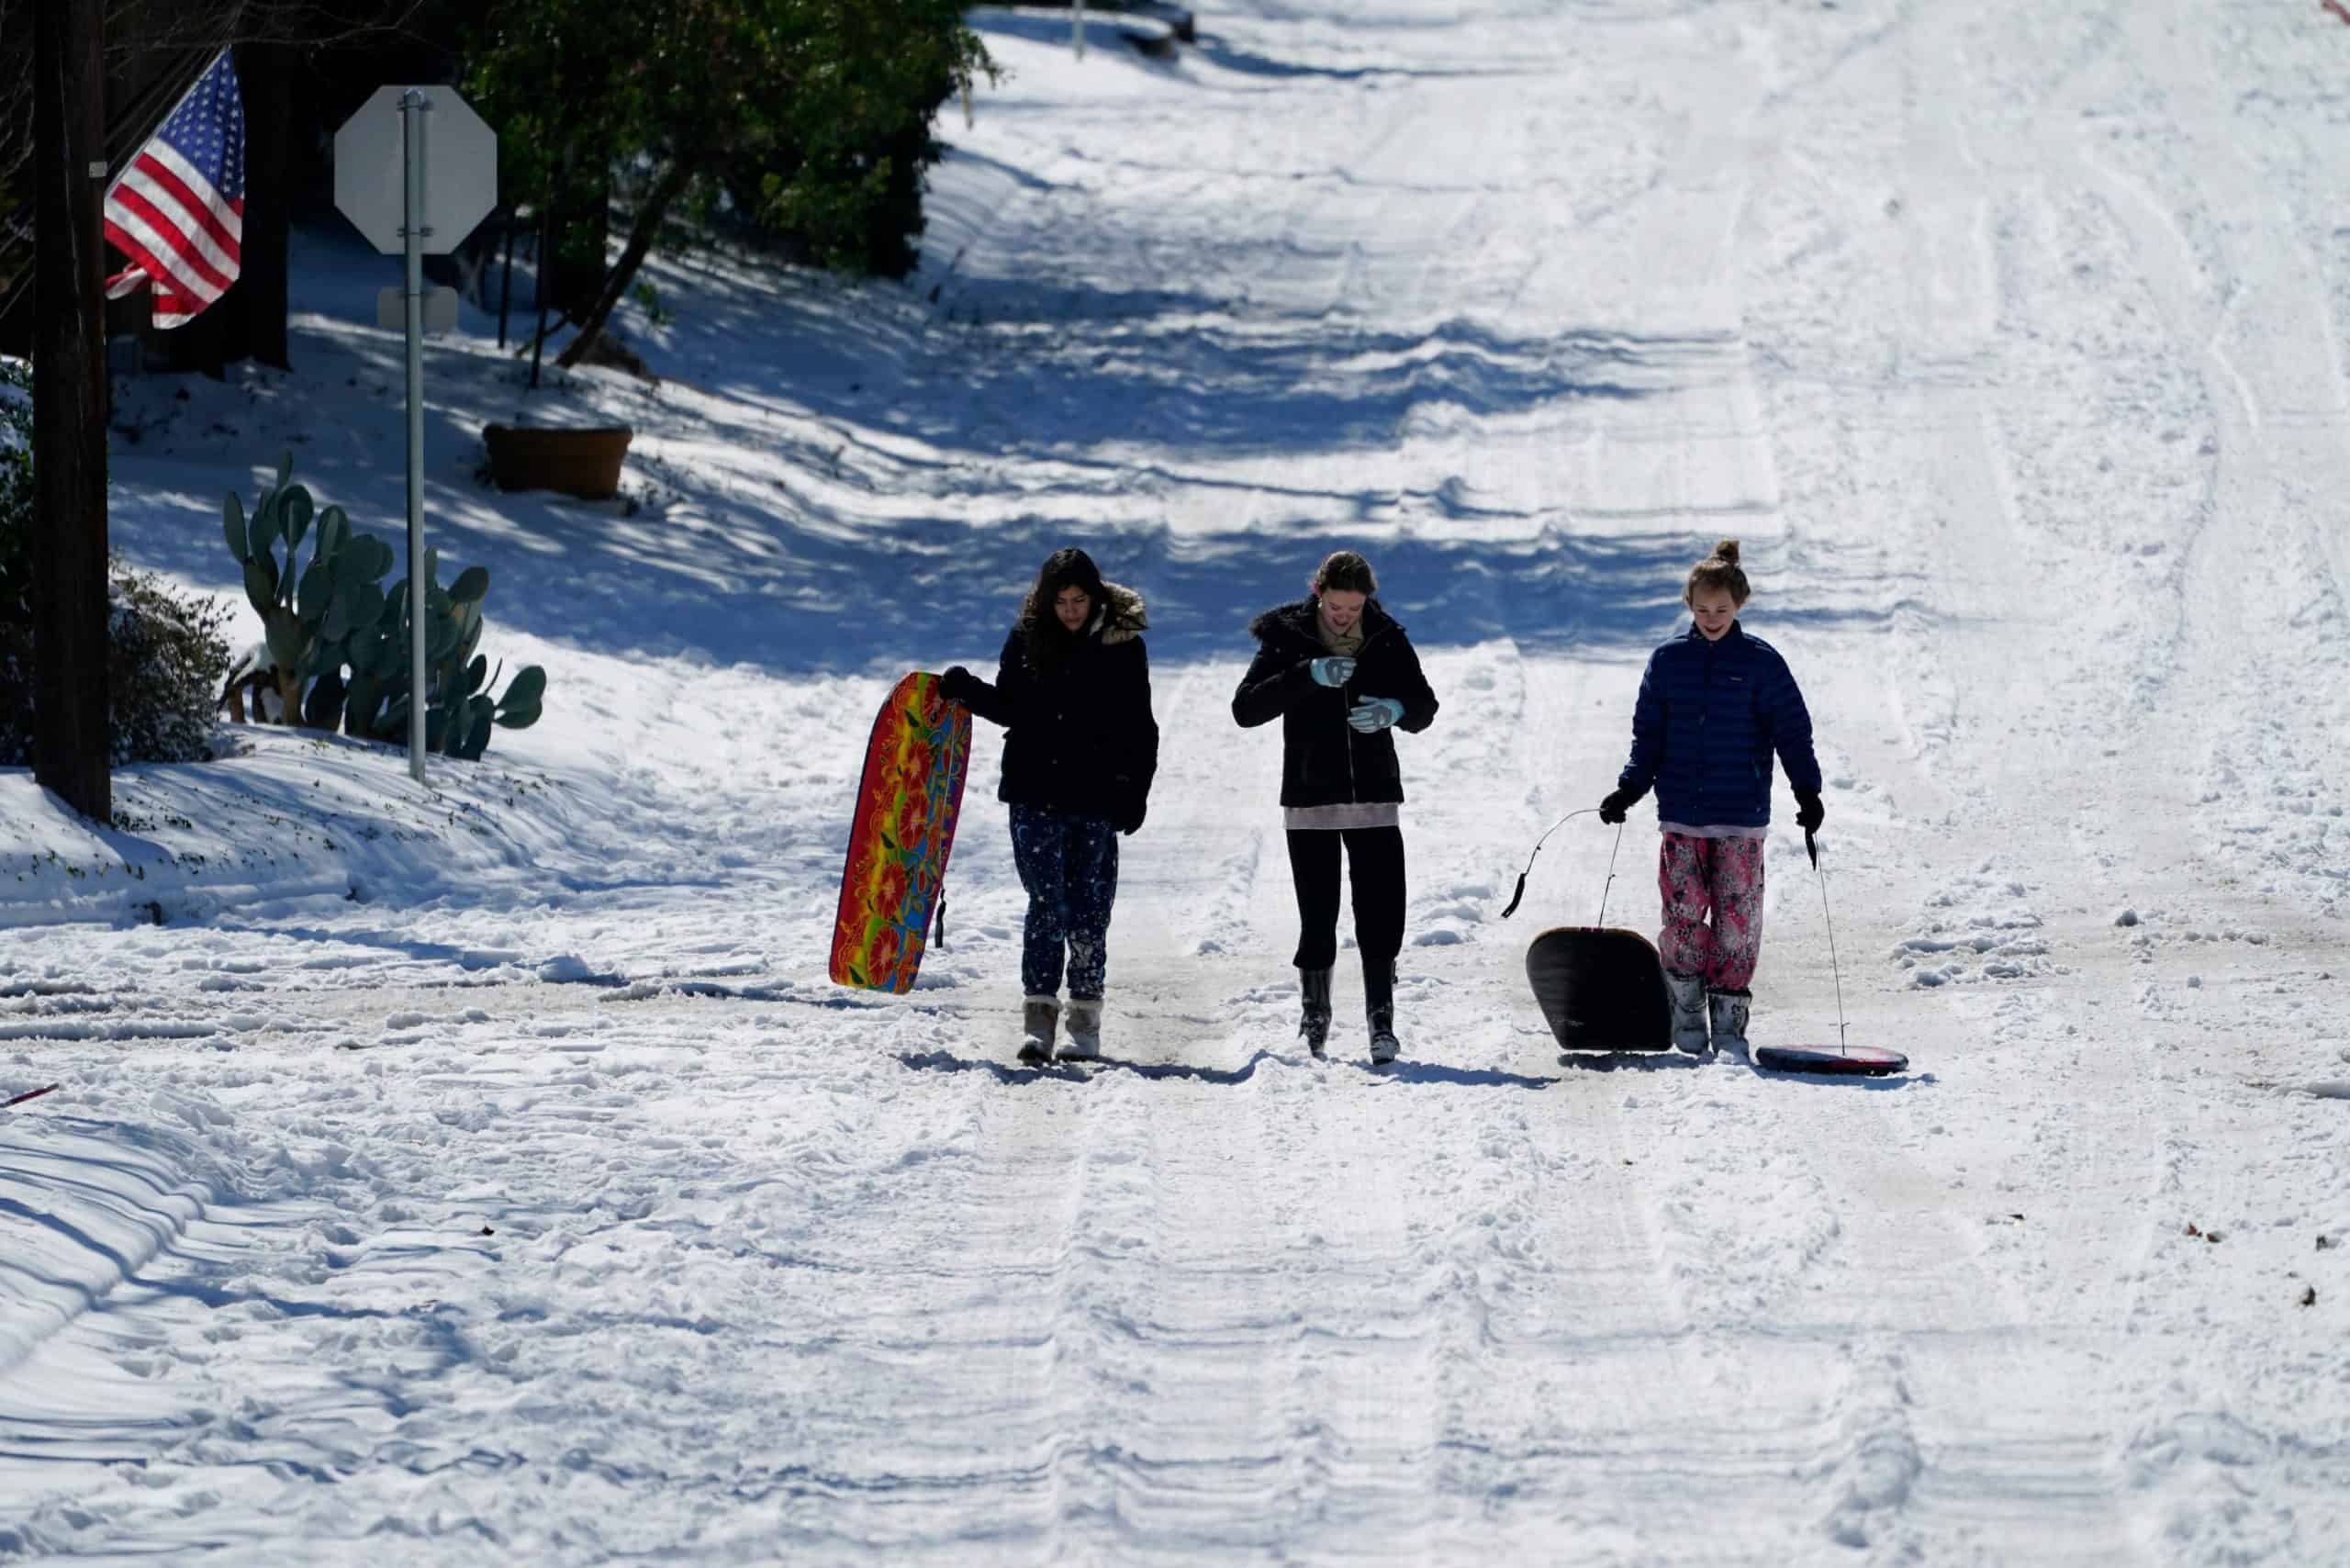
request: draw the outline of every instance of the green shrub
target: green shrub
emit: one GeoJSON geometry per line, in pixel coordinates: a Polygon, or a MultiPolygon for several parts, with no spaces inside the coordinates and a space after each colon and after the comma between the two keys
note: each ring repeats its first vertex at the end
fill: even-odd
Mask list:
{"type": "MultiPolygon", "coordinates": [[[[111,763],[207,761],[214,754],[216,696],[229,663],[229,648],[219,633],[227,611],[209,599],[184,593],[117,560],[109,564],[107,666],[111,763]]],[[[32,419],[28,369],[22,362],[0,360],[0,766],[26,766],[31,762],[34,714],[29,549],[33,503],[32,419]]]]}
{"type": "Polygon", "coordinates": [[[0,622],[22,624],[29,622],[29,533],[32,501],[32,414],[28,369],[23,362],[0,358],[0,622]]]}
{"type": "MultiPolygon", "coordinates": [[[[219,631],[228,611],[214,599],[176,590],[164,581],[116,561],[109,571],[107,667],[110,764],[207,761],[216,756],[218,691],[229,662],[229,648],[219,631]]],[[[28,766],[32,759],[34,713],[29,622],[0,621],[0,766],[28,766]]]]}
{"type": "Polygon", "coordinates": [[[126,568],[117,562],[110,578],[108,680],[112,763],[207,761],[215,756],[218,734],[217,698],[231,655],[220,630],[228,616],[227,607],[207,596],[183,593],[151,575],[126,568]]]}
{"type": "Polygon", "coordinates": [[[30,765],[33,726],[31,644],[30,626],[20,622],[0,620],[0,766],[19,767],[30,765]]]}

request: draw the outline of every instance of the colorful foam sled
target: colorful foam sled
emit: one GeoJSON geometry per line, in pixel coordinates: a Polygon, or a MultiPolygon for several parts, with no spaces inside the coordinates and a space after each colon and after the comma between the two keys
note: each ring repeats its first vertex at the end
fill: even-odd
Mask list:
{"type": "Polygon", "coordinates": [[[1657,948],[1641,935],[1619,928],[1560,926],[1539,935],[1529,946],[1526,958],[1527,978],[1561,1047],[1565,1050],[1654,1052],[1671,1049],[1670,1001],[1657,948]]]}
{"type": "Polygon", "coordinates": [[[944,913],[943,881],[958,818],[970,747],[971,718],[968,709],[944,699],[935,675],[918,671],[901,678],[883,704],[869,738],[846,856],[830,963],[830,979],[844,986],[901,994],[914,984],[934,918],[944,913]]]}

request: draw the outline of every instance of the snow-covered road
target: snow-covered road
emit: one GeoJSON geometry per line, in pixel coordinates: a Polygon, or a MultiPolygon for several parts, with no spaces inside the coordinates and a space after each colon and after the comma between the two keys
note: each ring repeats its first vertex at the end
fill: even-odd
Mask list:
{"type": "MultiPolygon", "coordinates": [[[[2318,8],[2194,0],[1237,2],[1166,64],[1044,12],[973,13],[1011,71],[936,175],[924,270],[908,289],[770,276],[721,257],[657,267],[665,317],[628,324],[665,384],[590,375],[559,396],[637,424],[630,510],[500,496],[476,482],[472,428],[520,402],[481,317],[434,353],[434,514],[445,558],[492,566],[490,654],[549,666],[547,719],[423,792],[373,750],[249,732],[234,762],[120,777],[121,831],[95,839],[0,771],[0,1092],[67,1085],[0,1120],[0,1561],[900,1562],[2350,1563],[2350,829],[2340,738],[2350,732],[2350,409],[2341,352],[2350,291],[2334,196],[2350,173],[2350,32],[2318,8]],[[1747,622],[1789,655],[1820,729],[1840,988],[1853,1036],[1908,1050],[1915,1071],[1874,1083],[1774,1079],[1723,1062],[1561,1059],[1522,984],[1524,941],[1546,924],[1654,921],[1653,834],[1573,823],[1550,840],[1516,919],[1497,918],[1535,835],[1613,781],[1644,653],[1673,630],[1681,573],[1721,534],[1743,539],[1759,591],[1747,622]],[[953,874],[952,940],[902,1002],[845,994],[822,980],[848,796],[874,704],[898,670],[986,660],[1037,561],[1074,539],[1147,596],[1164,766],[1113,925],[1109,1060],[1091,1070],[1014,1070],[1019,895],[982,727],[953,874]],[[1412,893],[1396,1070],[1361,1062],[1348,954],[1332,1062],[1296,1048],[1276,738],[1230,724],[1246,623],[1340,543],[1371,554],[1446,706],[1404,749],[1412,893]]],[[[386,532],[399,508],[395,342],[364,324],[376,263],[327,233],[302,238],[298,375],[126,390],[114,529],[126,554],[228,593],[217,497],[285,444],[320,492],[386,532]]],[[[1821,900],[1780,801],[1754,1037],[1832,1040],[1838,1010],[1821,900]]]]}

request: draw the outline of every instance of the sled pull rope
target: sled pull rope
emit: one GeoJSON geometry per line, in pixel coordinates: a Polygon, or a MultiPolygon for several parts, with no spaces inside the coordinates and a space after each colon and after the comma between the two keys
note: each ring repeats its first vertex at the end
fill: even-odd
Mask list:
{"type": "Polygon", "coordinates": [[[1625,824],[1619,823],[1617,834],[1612,849],[1607,877],[1603,886],[1603,896],[1598,917],[1595,926],[1605,928],[1605,913],[1608,896],[1615,876],[1615,866],[1625,824]]]}
{"type": "Polygon", "coordinates": [[[1569,813],[1557,821],[1539,837],[1516,881],[1516,889],[1511,899],[1500,917],[1506,920],[1515,913],[1522,901],[1528,879],[1536,859],[1549,836],[1567,822],[1578,816],[1594,812],[1598,808],[1584,808],[1569,813]]]}
{"type": "Polygon", "coordinates": [[[1824,870],[1819,865],[1817,841],[1810,830],[1806,829],[1806,849],[1819,880],[1823,904],[1823,917],[1826,924],[1831,959],[1831,973],[1834,978],[1839,1017],[1839,1055],[1848,1055],[1846,1037],[1846,1023],[1841,990],[1841,971],[1837,958],[1824,870]]]}

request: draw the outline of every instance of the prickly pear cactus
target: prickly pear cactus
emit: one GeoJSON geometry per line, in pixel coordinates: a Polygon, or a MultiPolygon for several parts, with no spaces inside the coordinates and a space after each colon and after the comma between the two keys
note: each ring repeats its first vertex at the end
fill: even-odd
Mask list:
{"type": "MultiPolygon", "coordinates": [[[[470,566],[446,589],[437,580],[437,554],[428,549],[425,604],[426,681],[426,742],[428,749],[464,759],[480,757],[495,727],[525,728],[540,717],[545,681],[544,669],[532,665],[517,672],[502,698],[488,693],[497,679],[487,657],[476,652],[485,624],[480,604],[491,580],[486,567],[470,566]]],[[[412,597],[407,578],[392,587],[387,610],[375,637],[355,652],[350,694],[345,698],[346,732],[399,744],[407,739],[410,709],[407,676],[412,630],[408,610],[412,597]]]]}
{"type": "Polygon", "coordinates": [[[352,638],[373,628],[386,607],[377,581],[393,563],[388,545],[352,529],[343,509],[332,505],[319,511],[307,487],[293,482],[290,454],[281,458],[274,485],[264,491],[250,515],[234,491],[224,498],[224,531],[230,554],[240,562],[249,600],[261,617],[286,722],[332,729],[340,716],[341,700],[329,703],[318,689],[330,678],[338,689],[352,638]],[[311,544],[308,566],[301,566],[301,547],[307,538],[311,544]]]}
{"type": "MultiPolygon", "coordinates": [[[[250,514],[233,491],[223,499],[224,532],[230,553],[241,566],[248,598],[263,621],[286,722],[395,744],[406,744],[411,701],[411,589],[408,578],[379,586],[397,563],[389,543],[353,529],[341,506],[319,509],[308,489],[293,481],[290,454],[250,514]],[[307,566],[300,559],[304,541],[311,543],[307,566]]],[[[484,624],[481,604],[491,580],[486,566],[468,566],[446,589],[439,583],[437,550],[425,551],[426,744],[432,750],[461,758],[480,757],[495,727],[527,728],[541,716],[546,673],[537,665],[519,669],[502,696],[491,693],[498,678],[477,648],[484,624]]]]}

